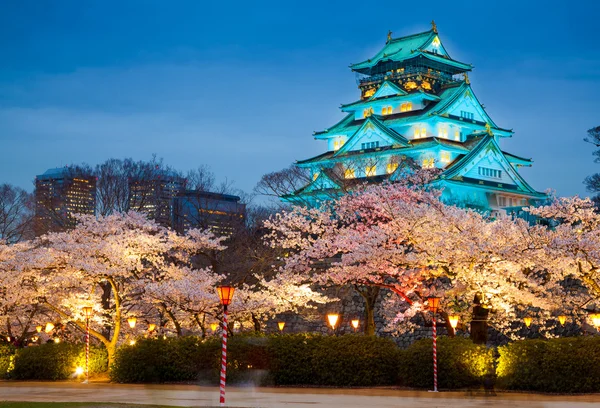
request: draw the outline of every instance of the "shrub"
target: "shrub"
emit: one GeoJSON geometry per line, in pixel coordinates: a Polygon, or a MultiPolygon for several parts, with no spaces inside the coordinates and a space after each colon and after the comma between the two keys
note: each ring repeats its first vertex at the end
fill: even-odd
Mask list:
{"type": "Polygon", "coordinates": [[[126,345],[119,348],[115,355],[114,362],[111,368],[110,377],[112,381],[133,383],[146,382],[190,381],[197,378],[199,369],[198,360],[202,358],[202,342],[196,337],[181,337],[183,338],[151,339],[138,340],[135,345],[126,345]]]}
{"type": "Polygon", "coordinates": [[[11,371],[15,352],[15,350],[13,346],[9,344],[0,344],[0,379],[6,379],[10,375],[9,371],[11,371]]]}
{"type": "MultiPolygon", "coordinates": [[[[468,339],[458,337],[454,338],[444,336],[437,339],[438,369],[438,388],[443,389],[452,389],[479,386],[486,375],[491,375],[494,366],[493,351],[482,345],[475,345],[468,339]]],[[[403,385],[418,388],[433,388],[433,372],[432,339],[423,339],[413,343],[408,349],[401,351],[399,376],[403,385]]]]}
{"type": "MultiPolygon", "coordinates": [[[[73,378],[76,368],[85,366],[85,345],[77,344],[61,343],[57,344],[51,343],[47,343],[39,346],[29,347],[17,350],[14,360],[14,368],[10,373],[10,377],[19,380],[61,380],[73,378]]],[[[105,372],[107,369],[107,353],[104,347],[91,346],[90,351],[90,357],[89,368],[90,374],[105,372]]]]}
{"type": "Polygon", "coordinates": [[[362,386],[391,385],[396,383],[398,378],[397,372],[399,351],[392,340],[368,336],[357,336],[353,335],[339,336],[292,335],[288,336],[275,336],[269,341],[268,354],[271,359],[271,379],[277,385],[317,385],[340,386],[362,386]]]}
{"type": "Polygon", "coordinates": [[[577,393],[596,392],[600,391],[600,337],[572,337],[547,340],[526,340],[512,343],[499,348],[499,357],[497,370],[499,385],[508,389],[566,393],[577,393]]]}

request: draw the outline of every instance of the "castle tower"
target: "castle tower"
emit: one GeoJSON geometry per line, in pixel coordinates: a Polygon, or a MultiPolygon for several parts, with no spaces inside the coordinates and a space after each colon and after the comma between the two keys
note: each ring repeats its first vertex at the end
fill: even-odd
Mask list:
{"type": "Polygon", "coordinates": [[[502,139],[513,136],[512,130],[498,126],[488,114],[473,92],[468,75],[473,66],[452,59],[440,39],[434,22],[430,31],[393,39],[390,33],[384,47],[371,59],[349,66],[357,75],[360,100],[342,105],[341,109],[346,115],[341,121],[327,129],[314,133],[315,139],[327,142],[327,152],[315,157],[297,162],[298,166],[310,169],[314,180],[306,186],[282,199],[292,203],[315,203],[343,193],[358,183],[388,180],[393,181],[401,176],[402,164],[407,158],[425,168],[438,168],[442,172],[434,184],[443,189],[442,200],[448,203],[489,212],[513,212],[544,199],[546,195],[535,190],[518,174],[520,166],[531,166],[531,160],[502,151],[500,145],[502,139]]]}

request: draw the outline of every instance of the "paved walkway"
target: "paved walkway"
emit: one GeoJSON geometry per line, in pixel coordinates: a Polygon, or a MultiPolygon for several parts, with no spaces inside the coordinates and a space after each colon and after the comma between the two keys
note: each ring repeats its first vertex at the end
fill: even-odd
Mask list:
{"type": "MultiPolygon", "coordinates": [[[[320,408],[347,408],[424,407],[428,408],[443,407],[458,407],[462,408],[483,407],[586,407],[600,406],[600,395],[566,396],[549,396],[513,393],[499,394],[494,397],[486,397],[482,395],[468,395],[463,392],[444,392],[436,393],[383,389],[335,389],[227,387],[227,407],[251,407],[272,408],[276,407],[299,408],[315,407],[320,408]]],[[[203,387],[191,385],[129,385],[94,383],[88,385],[62,382],[0,382],[0,401],[92,402],[105,402],[166,405],[189,407],[201,407],[218,406],[218,389],[213,387],[203,387]]]]}

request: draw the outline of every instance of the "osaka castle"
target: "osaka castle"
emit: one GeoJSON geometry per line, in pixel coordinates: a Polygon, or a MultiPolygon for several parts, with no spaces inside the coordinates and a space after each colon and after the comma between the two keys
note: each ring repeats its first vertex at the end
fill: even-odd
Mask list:
{"type": "Polygon", "coordinates": [[[442,200],[447,203],[493,213],[511,211],[523,206],[533,205],[546,198],[545,194],[534,190],[518,173],[520,166],[531,166],[531,160],[503,151],[500,146],[502,139],[512,137],[512,130],[501,127],[493,121],[474,93],[468,77],[473,65],[453,60],[443,44],[433,21],[429,31],[393,39],[390,32],[383,48],[370,59],[349,66],[356,73],[360,97],[357,101],[342,105],[343,119],[329,128],[314,133],[315,139],[327,142],[327,151],[315,157],[296,162],[297,166],[309,169],[313,179],[309,184],[282,198],[286,202],[314,205],[347,191],[350,186],[366,182],[394,181],[406,173],[400,169],[409,161],[425,168],[438,168],[441,172],[433,184],[442,190],[442,200]]]}

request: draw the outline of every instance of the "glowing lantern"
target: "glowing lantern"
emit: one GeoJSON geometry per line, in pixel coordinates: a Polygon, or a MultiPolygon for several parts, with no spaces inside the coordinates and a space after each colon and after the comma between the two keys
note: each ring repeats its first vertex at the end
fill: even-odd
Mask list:
{"type": "Polygon", "coordinates": [[[56,344],[60,343],[60,338],[56,337],[55,339],[54,337],[54,343],[56,343],[56,344]]]}
{"type": "Polygon", "coordinates": [[[82,308],[84,315],[87,318],[85,319],[90,319],[92,316],[93,312],[93,308],[91,306],[87,306],[82,308]]]}
{"type": "Polygon", "coordinates": [[[335,326],[337,323],[339,316],[338,314],[329,314],[327,315],[328,321],[329,323],[333,330],[334,328],[335,330],[335,326]]]}
{"type": "Polygon", "coordinates": [[[597,314],[595,313],[591,315],[592,322],[595,327],[598,328],[600,327],[600,314],[597,314]]]}
{"type": "Polygon", "coordinates": [[[435,314],[438,310],[439,308],[440,298],[438,297],[428,297],[428,306],[431,312],[435,314]]]}
{"type": "Polygon", "coordinates": [[[148,331],[151,332],[155,330],[156,326],[155,324],[151,323],[148,326],[148,331]]]}
{"type": "Polygon", "coordinates": [[[129,323],[130,328],[135,328],[137,320],[137,318],[135,317],[131,317],[127,319],[128,325],[129,323]]]}
{"type": "Polygon", "coordinates": [[[528,316],[523,319],[523,320],[526,326],[527,327],[529,328],[530,327],[532,322],[532,318],[528,316]]]}
{"type": "Polygon", "coordinates": [[[77,367],[75,371],[75,374],[78,376],[82,375],[84,373],[84,369],[81,367],[77,367]]]}
{"type": "Polygon", "coordinates": [[[42,330],[43,328],[41,325],[37,325],[39,326],[36,326],[36,330],[39,334],[42,330]]]}
{"type": "Polygon", "coordinates": [[[458,325],[459,317],[458,315],[451,315],[447,317],[450,324],[453,329],[456,329],[457,325],[458,325]]]}
{"type": "Polygon", "coordinates": [[[218,327],[218,324],[216,323],[212,323],[211,322],[210,327],[213,332],[217,332],[216,331],[218,327]]]}
{"type": "Polygon", "coordinates": [[[51,332],[54,329],[55,325],[54,327],[53,323],[48,322],[45,327],[45,332],[47,333],[51,332]]]}
{"type": "Polygon", "coordinates": [[[134,344],[135,346],[136,342],[135,340],[131,340],[129,343],[129,345],[133,346],[134,344]]]}
{"type": "Polygon", "coordinates": [[[285,322],[278,322],[278,327],[281,332],[283,331],[285,326],[285,322]]]}
{"type": "Polygon", "coordinates": [[[231,303],[235,288],[231,286],[218,286],[217,289],[221,305],[226,306],[227,306],[231,303]]]}
{"type": "Polygon", "coordinates": [[[357,319],[355,319],[351,321],[351,324],[355,331],[357,330],[359,325],[359,320],[357,319]]]}
{"type": "Polygon", "coordinates": [[[562,315],[558,316],[559,323],[562,325],[564,325],[566,322],[567,317],[565,315],[562,315]]]}

